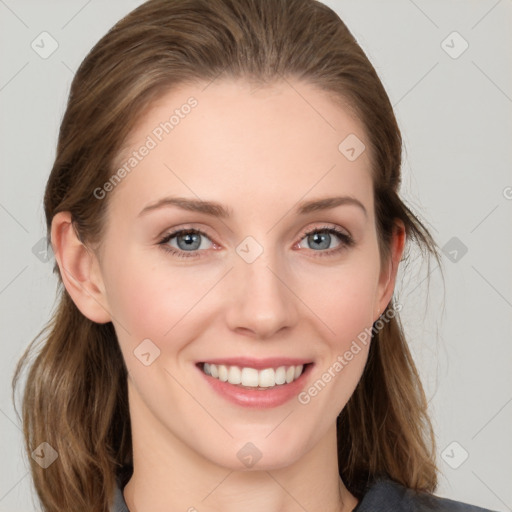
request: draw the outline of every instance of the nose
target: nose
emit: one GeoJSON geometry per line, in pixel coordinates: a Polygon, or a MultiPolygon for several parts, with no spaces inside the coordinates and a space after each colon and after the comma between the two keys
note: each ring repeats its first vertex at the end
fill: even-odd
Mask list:
{"type": "Polygon", "coordinates": [[[251,336],[256,339],[267,339],[275,336],[282,330],[290,329],[296,324],[298,317],[297,304],[298,300],[293,291],[293,285],[290,272],[285,270],[286,266],[275,257],[271,257],[269,252],[264,251],[256,260],[250,263],[237,256],[234,267],[230,273],[230,296],[228,300],[227,321],[229,328],[235,332],[251,336]]]}

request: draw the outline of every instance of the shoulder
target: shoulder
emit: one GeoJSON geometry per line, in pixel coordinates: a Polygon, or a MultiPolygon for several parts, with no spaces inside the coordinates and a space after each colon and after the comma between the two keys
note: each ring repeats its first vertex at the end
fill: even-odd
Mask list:
{"type": "Polygon", "coordinates": [[[353,512],[493,512],[493,511],[461,502],[439,497],[428,493],[414,491],[405,487],[398,483],[388,479],[379,479],[367,487],[363,497],[353,512]]]}

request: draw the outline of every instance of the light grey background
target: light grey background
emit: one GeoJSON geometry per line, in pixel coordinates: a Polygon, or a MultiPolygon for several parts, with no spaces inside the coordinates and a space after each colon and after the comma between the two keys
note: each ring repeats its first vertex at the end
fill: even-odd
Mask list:
{"type": "MultiPolygon", "coordinates": [[[[402,194],[406,201],[430,227],[444,253],[445,290],[435,263],[431,270],[431,285],[427,288],[426,268],[413,259],[399,284],[398,297],[404,305],[403,322],[425,386],[438,443],[438,464],[441,471],[438,495],[501,511],[512,511],[512,335],[512,239],[511,220],[512,204],[511,143],[512,139],[511,0],[334,0],[325,2],[340,14],[375,66],[394,105],[405,143],[402,194]]],[[[56,280],[51,271],[53,260],[34,255],[33,248],[44,235],[43,191],[54,157],[59,126],[73,74],[88,51],[115,22],[139,4],[139,0],[108,1],[91,0],[29,1],[0,0],[0,158],[1,164],[0,217],[2,240],[0,271],[0,306],[2,313],[2,356],[0,360],[0,512],[39,511],[23,454],[21,430],[11,403],[10,383],[14,367],[26,346],[48,319],[53,306],[56,280]],[[59,43],[56,51],[44,60],[30,46],[45,30],[59,43]]]]}

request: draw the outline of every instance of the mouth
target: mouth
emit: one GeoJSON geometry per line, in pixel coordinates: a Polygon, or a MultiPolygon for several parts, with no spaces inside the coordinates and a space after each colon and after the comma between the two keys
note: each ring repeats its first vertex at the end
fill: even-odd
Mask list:
{"type": "Polygon", "coordinates": [[[292,383],[301,377],[306,370],[314,363],[310,362],[303,362],[300,364],[285,364],[262,366],[262,363],[258,364],[243,366],[239,364],[222,364],[210,362],[201,362],[196,364],[203,373],[222,382],[226,382],[237,387],[250,390],[258,390],[263,391],[282,387],[292,383]],[[256,369],[254,366],[260,366],[256,369]]]}

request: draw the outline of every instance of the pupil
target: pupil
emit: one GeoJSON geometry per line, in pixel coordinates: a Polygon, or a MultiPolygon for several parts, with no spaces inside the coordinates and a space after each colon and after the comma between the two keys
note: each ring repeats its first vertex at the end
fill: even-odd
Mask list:
{"type": "MultiPolygon", "coordinates": [[[[323,234],[317,233],[313,235],[314,242],[322,244],[323,238],[325,242],[327,236],[330,236],[327,234],[323,234]]],[[[327,241],[327,248],[328,246],[329,245],[327,241]]],[[[324,247],[322,248],[326,248],[324,243],[324,247]]]]}
{"type": "MultiPolygon", "coordinates": [[[[182,235],[180,238],[184,241],[185,247],[189,248],[193,246],[193,244],[197,243],[198,235],[199,234],[193,233],[189,233],[182,235]]],[[[198,247],[194,247],[192,248],[196,248],[198,247]]]]}

